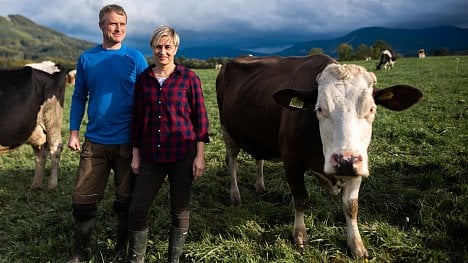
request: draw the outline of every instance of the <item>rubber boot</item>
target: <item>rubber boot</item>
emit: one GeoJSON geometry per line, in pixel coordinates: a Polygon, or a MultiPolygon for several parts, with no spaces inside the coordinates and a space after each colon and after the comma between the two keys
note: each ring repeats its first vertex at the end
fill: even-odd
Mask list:
{"type": "Polygon", "coordinates": [[[90,244],[92,230],[94,227],[95,218],[92,219],[82,220],[75,219],[74,226],[74,254],[72,258],[67,263],[78,263],[82,261],[86,261],[89,260],[89,256],[90,244]]]}
{"type": "MultiPolygon", "coordinates": [[[[127,259],[128,234],[128,224],[129,206],[129,202],[120,202],[116,200],[114,202],[113,209],[116,214],[117,218],[116,233],[116,242],[114,254],[115,255],[113,261],[115,263],[121,262],[125,262],[127,259]]],[[[119,198],[123,200],[125,199],[119,198]]]]}
{"type": "Polygon", "coordinates": [[[146,247],[147,243],[148,235],[148,229],[143,229],[145,230],[137,231],[131,231],[127,232],[129,233],[128,239],[129,241],[128,256],[127,262],[132,263],[143,263],[145,260],[146,247]]]}
{"type": "Polygon", "coordinates": [[[188,228],[178,228],[171,226],[170,228],[169,237],[168,258],[168,263],[178,263],[179,261],[180,256],[182,255],[183,249],[188,232],[188,228]]]}
{"type": "Polygon", "coordinates": [[[121,262],[125,262],[127,257],[128,234],[127,221],[123,222],[119,220],[117,224],[116,243],[115,250],[115,254],[113,262],[116,263],[121,262]]]}

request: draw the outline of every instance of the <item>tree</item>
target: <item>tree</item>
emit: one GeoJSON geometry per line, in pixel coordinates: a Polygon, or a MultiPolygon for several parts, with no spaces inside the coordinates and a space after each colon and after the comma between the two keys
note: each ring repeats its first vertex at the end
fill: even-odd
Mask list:
{"type": "Polygon", "coordinates": [[[350,45],[345,43],[338,45],[337,52],[338,56],[338,60],[343,61],[348,61],[352,59],[353,51],[353,47],[350,45]]]}
{"type": "Polygon", "coordinates": [[[434,51],[434,56],[446,56],[450,54],[449,50],[447,48],[443,47],[443,48],[438,49],[434,51]]]}
{"type": "Polygon", "coordinates": [[[313,48],[309,51],[308,55],[310,55],[323,54],[324,52],[322,48],[313,48]]]}
{"type": "Polygon", "coordinates": [[[373,55],[373,51],[372,47],[368,47],[364,44],[360,44],[356,49],[354,53],[354,58],[358,60],[364,60],[367,58],[371,58],[373,55]]]}

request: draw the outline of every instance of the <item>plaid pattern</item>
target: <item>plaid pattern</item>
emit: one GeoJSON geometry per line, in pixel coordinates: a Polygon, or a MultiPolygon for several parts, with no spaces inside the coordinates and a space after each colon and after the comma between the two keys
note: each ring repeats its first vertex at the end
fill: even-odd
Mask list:
{"type": "Polygon", "coordinates": [[[183,159],[189,152],[195,149],[197,141],[209,142],[208,132],[209,126],[200,79],[194,72],[178,64],[176,69],[165,81],[161,87],[152,70],[155,65],[150,65],[137,79],[134,92],[133,103],[133,112],[131,141],[134,147],[139,148],[141,161],[148,162],[172,162],[183,159]]]}

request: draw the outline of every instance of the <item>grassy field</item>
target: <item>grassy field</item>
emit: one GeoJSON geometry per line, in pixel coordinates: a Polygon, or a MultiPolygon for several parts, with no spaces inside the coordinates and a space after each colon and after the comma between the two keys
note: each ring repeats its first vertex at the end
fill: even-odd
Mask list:
{"type": "MultiPolygon", "coordinates": [[[[361,188],[359,219],[361,234],[372,258],[368,262],[468,262],[468,185],[467,163],[468,128],[467,115],[468,83],[468,57],[453,57],[429,57],[424,60],[413,58],[400,58],[393,70],[376,72],[380,87],[403,83],[419,87],[426,95],[422,102],[406,111],[396,113],[380,108],[374,126],[373,140],[369,149],[371,176],[363,181],[361,188]]],[[[216,70],[196,70],[204,84],[205,97],[211,123],[211,143],[206,147],[207,170],[204,176],[195,182],[191,202],[191,228],[186,247],[183,262],[354,262],[346,248],[346,236],[345,221],[339,197],[326,194],[312,175],[305,177],[311,200],[311,207],[305,212],[310,244],[304,252],[294,250],[292,234],[294,216],[289,192],[279,163],[266,163],[265,168],[267,193],[261,196],[255,194],[254,186],[255,162],[245,154],[240,155],[239,183],[244,204],[239,207],[229,206],[229,181],[224,163],[224,148],[219,129],[215,93],[216,70]]],[[[79,155],[67,149],[63,151],[59,173],[59,185],[56,191],[28,192],[27,188],[31,182],[34,168],[33,153],[29,146],[22,146],[16,151],[0,156],[0,262],[65,262],[72,252],[71,194],[79,155]]],[[[147,251],[147,262],[165,262],[169,219],[167,184],[153,203],[151,213],[150,239],[147,251]]],[[[94,254],[92,262],[111,262],[114,243],[114,218],[112,212],[112,182],[109,182],[105,200],[99,206],[98,223],[92,243],[94,254]]],[[[67,89],[63,131],[65,144],[68,139],[68,119],[69,105],[72,87],[67,89]]],[[[375,62],[355,62],[374,72],[375,62]]]]}

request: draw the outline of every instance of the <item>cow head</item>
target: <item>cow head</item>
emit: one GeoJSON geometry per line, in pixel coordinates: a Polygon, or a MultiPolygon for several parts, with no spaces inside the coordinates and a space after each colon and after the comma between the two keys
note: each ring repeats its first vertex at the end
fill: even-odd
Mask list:
{"type": "Polygon", "coordinates": [[[324,173],[340,177],[369,176],[367,149],[371,141],[372,129],[372,124],[376,115],[377,104],[393,110],[400,111],[408,108],[419,101],[422,97],[422,93],[418,89],[408,86],[400,85],[377,91],[373,87],[377,76],[360,66],[350,65],[330,64],[316,77],[318,88],[311,90],[301,90],[289,89],[278,91],[273,97],[277,103],[291,110],[314,110],[319,123],[320,134],[323,146],[323,154],[325,158],[324,173]]]}

